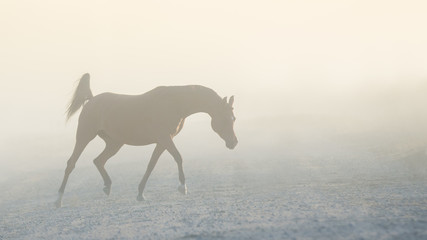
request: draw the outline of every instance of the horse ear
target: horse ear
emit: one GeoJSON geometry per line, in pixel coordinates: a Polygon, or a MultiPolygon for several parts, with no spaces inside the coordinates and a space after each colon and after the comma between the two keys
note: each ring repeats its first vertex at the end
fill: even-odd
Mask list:
{"type": "Polygon", "coordinates": [[[227,97],[225,97],[221,100],[226,104],[227,104],[227,97]]]}
{"type": "Polygon", "coordinates": [[[234,95],[230,97],[228,105],[229,104],[232,108],[234,101],[234,95]]]}

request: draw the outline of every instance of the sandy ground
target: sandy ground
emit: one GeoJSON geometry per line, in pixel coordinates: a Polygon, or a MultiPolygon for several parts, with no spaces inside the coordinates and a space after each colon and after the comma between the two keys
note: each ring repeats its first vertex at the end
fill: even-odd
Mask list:
{"type": "Polygon", "coordinates": [[[136,202],[137,186],[146,162],[116,162],[106,165],[113,181],[112,194],[107,198],[102,191],[102,180],[94,166],[77,166],[71,177],[64,196],[63,207],[57,210],[53,203],[63,174],[62,170],[36,171],[18,175],[1,182],[0,223],[0,239],[427,239],[427,178],[424,171],[413,174],[403,171],[403,165],[396,161],[385,164],[370,165],[369,161],[356,164],[353,168],[347,164],[345,171],[337,165],[332,166],[325,162],[297,160],[293,161],[276,160],[268,161],[264,164],[253,165],[230,159],[215,162],[189,159],[185,166],[189,194],[184,196],[177,192],[178,183],[176,166],[162,158],[148,183],[145,194],[147,201],[136,202]],[[368,173],[365,169],[375,169],[368,173]]]}

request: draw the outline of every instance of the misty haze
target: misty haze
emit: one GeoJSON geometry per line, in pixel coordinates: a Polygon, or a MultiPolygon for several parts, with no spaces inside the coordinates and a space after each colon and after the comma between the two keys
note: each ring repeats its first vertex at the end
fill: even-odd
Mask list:
{"type": "Polygon", "coordinates": [[[132,1],[110,2],[5,0],[1,3],[0,84],[1,133],[0,138],[0,239],[427,239],[427,33],[425,29],[427,4],[422,1],[258,1],[132,1]]]}

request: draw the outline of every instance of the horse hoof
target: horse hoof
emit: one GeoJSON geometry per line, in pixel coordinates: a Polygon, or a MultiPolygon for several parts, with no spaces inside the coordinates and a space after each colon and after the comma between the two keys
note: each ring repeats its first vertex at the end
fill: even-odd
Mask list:
{"type": "Polygon", "coordinates": [[[57,200],[55,203],[56,208],[61,208],[62,206],[62,201],[61,200],[57,200]]]}
{"type": "Polygon", "coordinates": [[[145,197],[142,195],[138,195],[137,197],[137,201],[145,201],[145,197]]]}
{"type": "Polygon", "coordinates": [[[57,200],[56,199],[55,204],[56,208],[60,208],[62,205],[62,201],[63,193],[59,192],[59,194],[57,200]]]}
{"type": "Polygon", "coordinates": [[[178,187],[178,191],[184,195],[188,194],[187,193],[187,188],[186,184],[182,184],[178,187]]]}
{"type": "Polygon", "coordinates": [[[103,189],[104,192],[108,197],[111,191],[111,186],[105,186],[103,189]]]}

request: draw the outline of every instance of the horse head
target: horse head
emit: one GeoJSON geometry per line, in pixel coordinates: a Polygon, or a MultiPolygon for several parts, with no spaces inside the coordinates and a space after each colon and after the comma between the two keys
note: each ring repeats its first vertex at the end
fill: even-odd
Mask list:
{"type": "Polygon", "coordinates": [[[227,103],[227,97],[224,97],[218,109],[212,117],[211,125],[213,130],[225,141],[226,147],[230,149],[234,149],[238,142],[237,138],[234,132],[234,123],[236,119],[234,115],[233,110],[234,96],[232,96],[227,103]]]}

